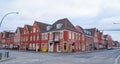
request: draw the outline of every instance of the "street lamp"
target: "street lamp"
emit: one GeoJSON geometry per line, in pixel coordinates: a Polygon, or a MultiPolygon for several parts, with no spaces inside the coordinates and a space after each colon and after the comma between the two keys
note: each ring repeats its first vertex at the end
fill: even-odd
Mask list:
{"type": "Polygon", "coordinates": [[[120,23],[115,23],[115,22],[112,24],[120,24],[120,23]]]}
{"type": "Polygon", "coordinates": [[[0,28],[1,26],[1,25],[5,17],[10,14],[19,14],[19,12],[10,12],[6,14],[5,14],[2,19],[0,23],[0,28]]]}

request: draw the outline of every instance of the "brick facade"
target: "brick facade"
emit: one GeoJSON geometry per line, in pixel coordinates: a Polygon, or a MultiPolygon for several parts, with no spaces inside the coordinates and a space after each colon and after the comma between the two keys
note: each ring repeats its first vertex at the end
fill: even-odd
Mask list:
{"type": "Polygon", "coordinates": [[[95,28],[88,29],[84,29],[81,27],[77,25],[78,26],[75,26],[66,18],[58,20],[54,23],[52,24],[43,23],[43,22],[34,21],[33,25],[24,25],[24,27],[23,28],[19,27],[17,28],[15,33],[13,37],[8,38],[8,36],[13,35],[12,33],[4,32],[0,33],[0,47],[2,48],[6,47],[11,48],[11,47],[20,49],[21,50],[30,50],[39,51],[56,52],[70,52],[87,51],[98,50],[104,48],[106,48],[106,46],[111,46],[113,45],[111,36],[107,36],[105,37],[101,31],[95,28]]]}

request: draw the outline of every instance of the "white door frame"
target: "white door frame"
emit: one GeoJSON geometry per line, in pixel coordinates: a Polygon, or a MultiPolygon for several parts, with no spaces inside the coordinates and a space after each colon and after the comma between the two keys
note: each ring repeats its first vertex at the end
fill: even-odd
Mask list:
{"type": "Polygon", "coordinates": [[[50,42],[49,45],[49,52],[53,52],[53,45],[55,44],[50,42]],[[50,44],[51,44],[51,45],[50,46],[50,44]]]}
{"type": "Polygon", "coordinates": [[[61,52],[61,45],[59,44],[57,44],[57,52],[61,52]],[[60,51],[59,49],[60,46],[60,51]]]}

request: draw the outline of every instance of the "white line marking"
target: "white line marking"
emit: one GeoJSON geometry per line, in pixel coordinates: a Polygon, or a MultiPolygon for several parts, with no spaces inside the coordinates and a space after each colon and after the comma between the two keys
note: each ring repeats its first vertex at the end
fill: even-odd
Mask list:
{"type": "Polygon", "coordinates": [[[116,57],[118,58],[115,59],[115,63],[113,64],[118,64],[118,61],[120,57],[120,55],[116,57]]]}

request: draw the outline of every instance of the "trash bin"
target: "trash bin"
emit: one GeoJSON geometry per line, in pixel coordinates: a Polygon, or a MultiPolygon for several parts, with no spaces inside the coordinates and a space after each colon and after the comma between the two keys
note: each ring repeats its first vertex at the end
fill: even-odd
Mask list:
{"type": "Polygon", "coordinates": [[[47,52],[47,49],[46,48],[42,48],[42,52],[47,52]]]}

